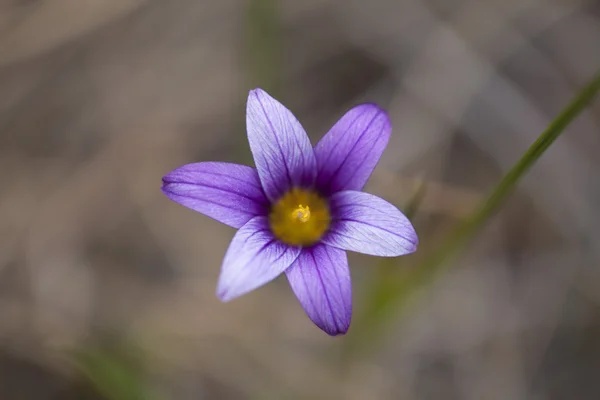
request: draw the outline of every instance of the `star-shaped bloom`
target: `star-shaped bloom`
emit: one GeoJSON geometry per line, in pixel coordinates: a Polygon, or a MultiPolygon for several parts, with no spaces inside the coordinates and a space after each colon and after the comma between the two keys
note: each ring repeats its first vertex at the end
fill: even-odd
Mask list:
{"type": "Polygon", "coordinates": [[[184,165],[163,177],[162,191],[172,200],[234,228],[238,229],[224,257],[216,295],[223,301],[229,301],[260,287],[285,272],[290,285],[309,318],[320,328],[330,335],[345,334],[349,328],[352,312],[351,280],[346,251],[389,257],[404,255],[416,251],[418,239],[412,224],[395,206],[376,196],[361,191],[382,155],[391,134],[391,124],[385,111],[373,104],[363,104],[350,109],[313,148],[303,127],[289,110],[260,88],[249,92],[246,117],[248,140],[257,168],[222,162],[203,162],[184,165]]]}

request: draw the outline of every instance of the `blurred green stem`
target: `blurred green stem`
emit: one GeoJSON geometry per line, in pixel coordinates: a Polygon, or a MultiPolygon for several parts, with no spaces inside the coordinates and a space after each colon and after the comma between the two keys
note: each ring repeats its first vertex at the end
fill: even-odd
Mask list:
{"type": "MultiPolygon", "coordinates": [[[[282,77],[281,54],[282,48],[281,43],[282,31],[280,23],[280,5],[278,0],[250,0],[246,3],[244,24],[242,52],[242,64],[245,74],[245,88],[242,92],[259,87],[269,92],[272,96],[279,97],[282,77]]],[[[254,161],[249,150],[246,140],[239,140],[236,144],[236,162],[253,165],[254,161]]],[[[240,110],[235,114],[241,116],[236,122],[238,132],[246,131],[245,110],[245,101],[240,104],[240,110]]]]}
{"type": "Polygon", "coordinates": [[[243,48],[245,52],[244,57],[247,82],[252,90],[255,87],[260,87],[276,96],[279,89],[281,78],[281,68],[280,64],[281,58],[281,45],[280,40],[282,35],[279,17],[279,2],[275,0],[250,0],[247,5],[244,44],[243,48]]]}
{"type": "Polygon", "coordinates": [[[600,72],[592,81],[578,93],[576,97],[539,137],[524,154],[521,158],[506,174],[490,194],[473,213],[451,232],[437,249],[425,255],[417,265],[407,270],[403,268],[398,273],[378,275],[369,290],[363,312],[357,316],[348,345],[355,349],[375,342],[376,335],[382,333],[383,325],[395,321],[398,313],[405,306],[412,295],[426,283],[432,280],[442,269],[484,225],[500,207],[517,185],[519,181],[564,130],[585,108],[593,99],[600,89],[600,72]]]}
{"type": "Polygon", "coordinates": [[[476,233],[495,212],[499,209],[503,202],[512,192],[520,180],[541,156],[549,148],[565,129],[587,106],[594,98],[600,89],[600,72],[595,77],[587,86],[583,88],[573,100],[558,116],[530,147],[521,158],[506,174],[494,189],[487,199],[485,199],[475,212],[460,225],[453,234],[451,234],[439,250],[423,261],[425,265],[439,264],[460,249],[465,242],[476,233]]]}

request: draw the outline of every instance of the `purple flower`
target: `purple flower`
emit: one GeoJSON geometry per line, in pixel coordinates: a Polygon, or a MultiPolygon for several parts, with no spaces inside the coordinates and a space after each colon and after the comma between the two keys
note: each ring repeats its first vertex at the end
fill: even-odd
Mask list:
{"type": "Polygon", "coordinates": [[[290,111],[260,88],[249,93],[246,118],[249,143],[257,168],[221,162],[204,162],[185,165],[167,174],[163,179],[162,191],[172,200],[230,226],[238,229],[225,255],[218,284],[217,295],[222,301],[228,301],[256,289],[285,272],[292,289],[309,317],[317,326],[330,335],[345,334],[349,328],[352,311],[351,281],[346,250],[379,256],[398,256],[414,252],[418,243],[416,232],[408,219],[393,205],[378,197],[360,191],[368,180],[389,140],[391,125],[386,112],[372,104],[359,105],[347,112],[313,148],[302,126],[290,111]]]}

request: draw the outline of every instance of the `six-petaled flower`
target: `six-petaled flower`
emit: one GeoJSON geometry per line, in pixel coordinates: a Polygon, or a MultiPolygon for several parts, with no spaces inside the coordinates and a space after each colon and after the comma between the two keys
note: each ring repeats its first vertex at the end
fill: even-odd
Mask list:
{"type": "Polygon", "coordinates": [[[172,171],[163,178],[162,191],[172,200],[230,226],[238,229],[225,255],[217,288],[217,297],[226,302],[255,289],[285,272],[291,287],[310,319],[329,335],[345,334],[349,328],[352,312],[351,282],[346,250],[379,256],[398,256],[414,252],[419,241],[411,222],[393,205],[378,197],[361,191],[382,155],[391,134],[391,124],[385,111],[373,104],[358,105],[347,112],[313,148],[302,126],[289,110],[262,90],[256,89],[250,92],[247,104],[247,133],[256,168],[221,162],[204,162],[185,165],[172,171]]]}

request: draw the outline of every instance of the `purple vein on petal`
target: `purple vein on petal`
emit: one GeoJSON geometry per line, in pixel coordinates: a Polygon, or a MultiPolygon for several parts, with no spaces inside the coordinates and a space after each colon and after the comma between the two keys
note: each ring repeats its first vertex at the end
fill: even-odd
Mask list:
{"type": "MultiPolygon", "coordinates": [[[[317,262],[313,252],[310,253],[313,260],[314,265],[318,267],[315,269],[320,283],[323,290],[323,294],[327,303],[330,313],[331,311],[332,320],[334,324],[337,331],[341,330],[336,318],[336,314],[332,306],[331,301],[328,294],[327,287],[324,282],[317,262]]],[[[335,268],[331,268],[334,270],[335,272],[335,268]]],[[[338,284],[339,287],[339,281],[338,284]]],[[[337,273],[336,276],[337,278],[337,273]]],[[[312,298],[311,301],[312,303],[312,298]]]]}
{"type": "MultiPolygon", "coordinates": [[[[367,113],[367,110],[363,110],[362,112],[355,117],[349,125],[347,130],[351,130],[360,118],[366,113],[367,113]]],[[[325,164],[331,159],[332,155],[330,154],[326,161],[324,161],[324,165],[325,164]]],[[[349,157],[349,153],[348,153],[345,158],[349,157]]],[[[336,175],[334,174],[333,174],[332,177],[336,175]]],[[[339,169],[335,171],[337,172],[339,169]]]]}
{"type": "Polygon", "coordinates": [[[263,285],[275,278],[287,269],[297,258],[301,251],[300,249],[287,246],[278,241],[270,232],[267,216],[257,216],[244,225],[235,235],[224,257],[217,287],[217,296],[223,301],[230,301],[263,285]]]}
{"type": "MultiPolygon", "coordinates": [[[[300,273],[305,289],[306,293],[310,293],[310,287],[308,283],[307,277],[305,273],[300,273]]],[[[312,308],[314,314],[317,314],[318,308],[315,303],[315,301],[313,297],[312,296],[308,296],[308,301],[309,301],[312,308]]],[[[314,255],[313,257],[311,253],[311,257],[314,259],[314,255]]]]}
{"type": "Polygon", "coordinates": [[[403,235],[398,233],[398,232],[390,230],[386,228],[376,225],[372,223],[358,220],[351,218],[344,218],[342,221],[352,222],[360,224],[369,226],[376,229],[381,230],[400,237],[411,243],[415,244],[419,243],[414,240],[410,239],[403,235]]]}
{"type": "Polygon", "coordinates": [[[178,198],[176,197],[182,198],[186,198],[200,201],[224,208],[228,209],[237,213],[242,213],[248,215],[254,216],[257,214],[245,210],[228,205],[225,205],[221,203],[211,200],[205,198],[188,196],[182,195],[171,195],[171,197],[178,198]]]}
{"type": "MultiPolygon", "coordinates": [[[[261,256],[264,251],[276,241],[275,239],[272,239],[260,247],[256,253],[246,264],[249,265],[256,260],[259,256],[261,256]]],[[[288,249],[285,250],[278,255],[276,259],[270,261],[271,265],[276,265],[279,260],[286,255],[288,249]]],[[[228,289],[224,289],[219,291],[217,295],[221,298],[225,298],[232,288],[230,286],[228,289]]],[[[248,239],[254,235],[253,233],[248,239]]]]}
{"type": "Polygon", "coordinates": [[[374,104],[368,103],[354,107],[340,118],[317,144],[314,149],[318,164],[317,188],[327,195],[344,190],[361,190],[369,178],[377,164],[390,138],[391,126],[386,112],[374,104]]]}
{"type": "Polygon", "coordinates": [[[262,186],[259,185],[252,182],[248,180],[237,177],[233,175],[227,175],[225,174],[212,171],[206,171],[208,172],[203,172],[208,175],[212,175],[221,177],[225,177],[230,179],[239,181],[244,183],[255,187],[262,190],[262,186]]]}
{"type": "MultiPolygon", "coordinates": [[[[271,118],[267,112],[257,92],[253,92],[253,93],[257,100],[269,125],[278,147],[280,153],[282,157],[283,162],[286,173],[287,181],[288,185],[292,183],[292,179],[283,149],[279,140],[278,135],[271,120],[271,118]]],[[[266,164],[266,165],[268,170],[268,164],[266,164]]],[[[282,189],[278,188],[280,190],[282,189]]]]}
{"type": "Polygon", "coordinates": [[[202,162],[184,165],[170,172],[163,177],[161,191],[170,199],[184,206],[208,216],[220,222],[235,228],[240,228],[254,216],[267,214],[269,203],[261,186],[257,170],[248,166],[219,162],[202,162]]]}
{"type": "MultiPolygon", "coordinates": [[[[385,129],[385,125],[383,125],[378,136],[376,140],[373,140],[371,146],[369,150],[366,154],[370,156],[373,150],[381,139],[381,134],[384,130],[385,129]]],[[[361,134],[361,138],[370,127],[375,120],[380,114],[382,112],[379,112],[370,123],[366,130],[361,134]]],[[[346,186],[353,177],[351,174],[350,177],[349,175],[341,186],[342,187],[346,187],[346,186]]],[[[347,156],[343,163],[346,163],[348,159],[348,157],[347,156]]],[[[356,145],[356,143],[353,147],[353,151],[356,145]]],[[[367,155],[365,158],[369,158],[367,155]]]]}
{"type": "MultiPolygon", "coordinates": [[[[339,276],[338,271],[335,267],[334,270],[334,272],[338,287],[338,288],[341,294],[343,291],[342,284],[339,276]]],[[[326,252],[328,260],[331,265],[334,263],[329,252],[330,251],[326,252]]]]}
{"type": "MultiPolygon", "coordinates": [[[[357,139],[345,156],[344,159],[336,169],[328,181],[327,186],[331,185],[331,182],[337,175],[347,162],[350,156],[354,151],[356,147],[360,141],[369,130],[371,126],[376,119],[383,111],[378,111],[375,115],[371,120],[367,126],[362,132],[357,139]]],[[[363,111],[362,116],[367,111],[363,111]]],[[[358,116],[355,121],[358,120],[358,116]]]]}
{"type": "MultiPolygon", "coordinates": [[[[200,185],[196,184],[198,183],[183,181],[168,181],[162,180],[167,185],[175,185],[179,184],[200,186],[210,188],[221,191],[233,194],[246,199],[254,201],[266,207],[269,207],[269,202],[265,199],[260,199],[260,201],[255,198],[248,195],[244,193],[240,193],[239,191],[234,191],[227,188],[223,188],[218,186],[204,183],[200,185]]],[[[223,206],[221,203],[217,203],[210,200],[202,199],[200,197],[196,197],[181,195],[178,196],[193,198],[223,206]]]]}
{"type": "Polygon", "coordinates": [[[347,217],[342,217],[338,215],[340,214],[339,210],[343,208],[355,208],[362,207],[377,211],[381,211],[376,207],[365,204],[344,204],[342,205],[337,205],[335,206],[337,213],[333,217],[332,223],[334,224],[338,221],[347,221],[354,222],[367,225],[390,233],[395,234],[414,244],[418,244],[418,241],[413,240],[406,237],[388,229],[373,224],[369,222],[357,220],[353,218],[347,217]]]}

